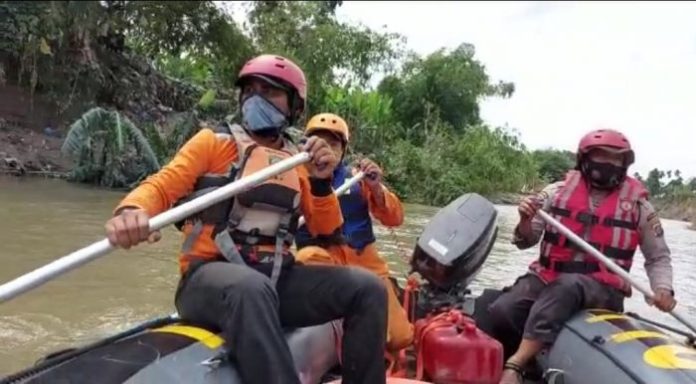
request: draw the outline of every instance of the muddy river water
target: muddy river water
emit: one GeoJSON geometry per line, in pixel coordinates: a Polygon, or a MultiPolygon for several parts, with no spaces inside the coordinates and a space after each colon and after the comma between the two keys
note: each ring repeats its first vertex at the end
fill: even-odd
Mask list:
{"type": "MultiPolygon", "coordinates": [[[[46,353],[95,340],[156,316],[166,315],[174,311],[173,296],[178,276],[176,255],[181,239],[180,234],[173,227],[163,230],[163,240],[153,245],[141,245],[129,251],[116,251],[12,300],[0,305],[0,377],[29,365],[46,353]]],[[[0,177],[0,282],[5,282],[55,259],[103,238],[105,222],[124,193],[99,189],[50,179],[0,177]]],[[[474,293],[485,287],[499,287],[511,283],[537,255],[537,248],[519,252],[510,242],[512,229],[518,219],[515,206],[498,206],[500,232],[493,250],[473,286],[474,293]]],[[[689,230],[686,222],[664,220],[663,224],[668,242],[673,253],[676,290],[681,309],[692,322],[696,320],[696,232],[689,230]]],[[[405,270],[405,263],[422,228],[438,208],[416,205],[406,205],[407,218],[405,225],[393,231],[377,226],[380,250],[388,258],[395,274],[400,277],[405,270]]],[[[627,309],[670,324],[677,324],[671,317],[647,306],[640,295],[634,295],[626,304],[627,309]]],[[[632,273],[640,282],[647,283],[640,254],[632,273]]]]}

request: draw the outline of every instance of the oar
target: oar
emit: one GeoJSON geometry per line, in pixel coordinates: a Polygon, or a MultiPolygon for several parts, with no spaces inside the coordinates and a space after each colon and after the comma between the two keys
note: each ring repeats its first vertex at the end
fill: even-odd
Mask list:
{"type": "MultiPolygon", "coordinates": [[[[346,181],[338,188],[334,192],[338,197],[344,193],[348,190],[354,185],[365,177],[364,172],[360,171],[355,175],[351,178],[346,181]]],[[[305,219],[303,215],[298,221],[298,227],[305,224],[305,219]]]]}
{"type": "MultiPolygon", "coordinates": [[[[630,274],[616,264],[609,258],[589,244],[543,210],[536,212],[548,223],[557,229],[565,236],[570,239],[584,250],[592,255],[602,262],[605,266],[631,284],[635,288],[647,297],[652,299],[654,295],[652,291],[638,282],[634,280],[630,274]]],[[[692,332],[696,332],[696,327],[693,325],[675,309],[669,312],[673,317],[689,328],[692,332]]]]}
{"type": "MultiPolygon", "coordinates": [[[[185,218],[215,204],[225,200],[254,186],[270,178],[309,161],[312,157],[306,152],[302,152],[282,161],[278,162],[250,175],[160,214],[150,219],[149,224],[150,231],[158,230],[185,218]]],[[[101,240],[41,267],[0,286],[0,303],[7,301],[20,294],[41,285],[62,274],[78,267],[90,261],[107,254],[116,248],[105,238],[101,240]]]]}

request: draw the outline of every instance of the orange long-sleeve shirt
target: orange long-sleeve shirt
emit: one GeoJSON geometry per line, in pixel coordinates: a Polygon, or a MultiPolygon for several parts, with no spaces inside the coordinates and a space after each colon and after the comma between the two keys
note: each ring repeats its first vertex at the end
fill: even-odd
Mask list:
{"type": "MultiPolygon", "coordinates": [[[[175,202],[191,193],[198,178],[204,175],[228,175],[231,164],[237,160],[238,156],[237,146],[234,140],[218,138],[211,129],[206,128],[201,130],[186,143],[182,147],[172,160],[157,173],[150,176],[124,198],[115,209],[114,213],[125,207],[143,208],[151,217],[171,208],[175,202]]],[[[326,196],[312,196],[308,170],[305,166],[298,166],[301,190],[301,209],[311,235],[329,235],[343,224],[340,208],[336,196],[332,193],[326,196]]],[[[208,258],[218,257],[220,253],[211,237],[213,225],[205,225],[202,232],[187,254],[179,254],[180,264],[182,273],[188,267],[189,256],[208,258]]],[[[191,232],[192,225],[188,224],[183,227],[184,238],[191,232]]]]}
{"type": "MultiPolygon", "coordinates": [[[[402,204],[398,196],[389,190],[386,186],[382,185],[382,189],[384,198],[384,202],[379,202],[372,190],[368,185],[366,180],[361,180],[361,189],[363,197],[368,203],[370,214],[384,226],[393,227],[399,226],[403,223],[404,217],[404,213],[402,204]]],[[[353,174],[357,173],[354,169],[353,174]]]]}

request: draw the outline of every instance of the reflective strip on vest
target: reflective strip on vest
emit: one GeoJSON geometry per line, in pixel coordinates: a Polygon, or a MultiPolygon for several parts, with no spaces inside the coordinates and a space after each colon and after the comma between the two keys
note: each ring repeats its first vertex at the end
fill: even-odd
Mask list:
{"type": "MultiPolygon", "coordinates": [[[[567,210],[568,201],[573,192],[581,181],[581,177],[571,177],[566,179],[564,187],[557,192],[553,202],[552,203],[552,207],[557,207],[561,209],[567,210]]],[[[541,247],[541,254],[544,256],[550,256],[552,244],[542,242],[541,247]]],[[[544,231],[560,235],[557,229],[548,225],[547,225],[544,231]]],[[[558,220],[564,219],[552,212],[551,215],[558,220]]]]}

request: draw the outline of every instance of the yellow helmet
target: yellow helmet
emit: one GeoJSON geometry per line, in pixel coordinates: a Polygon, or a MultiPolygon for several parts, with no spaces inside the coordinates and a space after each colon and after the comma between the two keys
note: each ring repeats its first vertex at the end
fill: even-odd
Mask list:
{"type": "Polygon", "coordinates": [[[314,116],[310,119],[306,126],[305,135],[309,136],[317,131],[323,130],[333,132],[342,138],[346,144],[349,142],[349,129],[347,123],[338,115],[330,113],[322,113],[314,116]]]}

